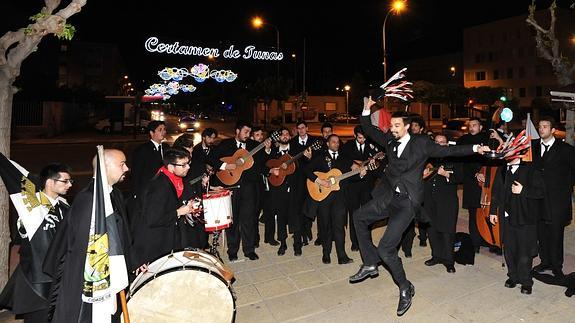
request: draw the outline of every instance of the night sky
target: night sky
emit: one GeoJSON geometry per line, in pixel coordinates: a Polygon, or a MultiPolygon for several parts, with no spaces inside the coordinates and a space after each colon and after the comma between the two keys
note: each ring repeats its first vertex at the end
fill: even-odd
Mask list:
{"type": "MultiPolygon", "coordinates": [[[[144,40],[153,35],[168,43],[175,41],[192,45],[225,48],[231,44],[241,47],[252,44],[262,49],[272,50],[276,42],[276,32],[270,26],[256,31],[250,24],[250,18],[257,14],[280,29],[280,46],[286,57],[281,64],[281,74],[288,78],[295,76],[301,82],[301,62],[304,38],[307,44],[307,82],[309,92],[325,92],[350,81],[358,72],[369,82],[381,83],[383,71],[382,64],[382,24],[390,2],[366,0],[346,1],[272,1],[158,1],[145,5],[143,1],[89,0],[83,11],[69,19],[77,28],[75,40],[97,42],[112,42],[118,44],[132,79],[154,81],[154,70],[165,65],[177,65],[190,66],[203,60],[196,57],[174,58],[144,52],[144,40]],[[291,58],[291,52],[297,55],[296,63],[291,58]]],[[[410,0],[406,11],[399,16],[391,16],[387,23],[387,44],[391,70],[395,69],[393,61],[444,54],[461,50],[463,28],[511,16],[527,13],[530,0],[503,1],[499,0],[467,1],[410,0]]],[[[39,11],[41,1],[4,0],[0,6],[3,16],[0,26],[0,32],[25,26],[27,17],[39,11]]],[[[242,63],[219,59],[219,67],[237,69],[244,80],[275,73],[275,62],[242,63]]],[[[550,1],[538,1],[539,8],[546,8],[550,1]]],[[[567,6],[571,1],[559,1],[560,6],[567,6]]]]}

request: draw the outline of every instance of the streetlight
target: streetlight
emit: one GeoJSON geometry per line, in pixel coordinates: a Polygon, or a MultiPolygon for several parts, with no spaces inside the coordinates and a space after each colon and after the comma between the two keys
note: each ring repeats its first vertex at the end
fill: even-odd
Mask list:
{"type": "MultiPolygon", "coordinates": [[[[261,28],[263,25],[267,25],[272,27],[275,29],[276,33],[276,50],[279,54],[280,50],[280,37],[279,30],[276,26],[265,21],[261,17],[257,16],[255,16],[251,21],[252,26],[257,29],[261,28]]],[[[276,82],[279,84],[280,69],[279,60],[277,62],[277,69],[276,82]]],[[[267,108],[264,108],[264,128],[267,128],[267,108]]]]}
{"type": "Polygon", "coordinates": [[[346,123],[349,124],[349,92],[351,88],[351,86],[349,85],[345,85],[343,88],[346,93],[346,123]]]}
{"type": "Polygon", "coordinates": [[[392,12],[395,12],[395,14],[399,14],[400,12],[406,8],[406,1],[404,0],[395,0],[392,4],[385,17],[383,25],[383,54],[384,58],[383,62],[384,68],[384,82],[387,81],[387,69],[388,65],[387,63],[386,40],[386,23],[389,16],[392,12]]]}
{"type": "Polygon", "coordinates": [[[455,66],[451,66],[450,68],[451,76],[453,76],[454,78],[456,70],[455,66]]]}

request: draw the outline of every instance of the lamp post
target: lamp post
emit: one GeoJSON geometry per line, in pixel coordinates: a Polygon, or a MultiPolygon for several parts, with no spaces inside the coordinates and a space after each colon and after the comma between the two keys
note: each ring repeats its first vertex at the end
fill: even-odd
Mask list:
{"type": "MultiPolygon", "coordinates": [[[[261,28],[263,25],[267,25],[274,28],[276,32],[276,50],[279,54],[280,50],[280,36],[279,29],[274,25],[264,21],[262,17],[257,16],[253,18],[252,18],[251,22],[253,27],[257,29],[261,28]]],[[[276,82],[279,86],[280,68],[279,59],[277,62],[277,64],[276,82]]],[[[267,128],[267,108],[264,108],[264,128],[267,128]]],[[[279,110],[279,102],[277,102],[278,107],[277,107],[279,110]]],[[[282,118],[283,120],[283,115],[282,118]]]]}
{"type": "Polygon", "coordinates": [[[345,85],[343,88],[346,93],[346,123],[349,124],[349,92],[351,88],[350,85],[345,85]]]}
{"type": "Polygon", "coordinates": [[[384,82],[387,81],[387,69],[388,65],[387,63],[386,40],[386,23],[389,16],[393,11],[397,14],[399,14],[406,6],[406,1],[404,0],[397,0],[392,3],[392,4],[385,17],[383,24],[382,32],[383,34],[383,54],[384,76],[384,82]]]}

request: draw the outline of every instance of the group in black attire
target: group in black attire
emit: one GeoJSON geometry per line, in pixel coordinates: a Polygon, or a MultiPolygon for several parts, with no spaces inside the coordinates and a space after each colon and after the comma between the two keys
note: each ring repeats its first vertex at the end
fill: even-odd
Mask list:
{"type": "MultiPolygon", "coordinates": [[[[208,239],[194,202],[201,199],[203,194],[214,189],[231,189],[232,193],[233,225],[226,230],[228,260],[236,261],[241,246],[244,256],[251,260],[258,260],[256,249],[259,245],[258,219],[262,208],[265,225],[264,242],[279,246],[277,252],[280,257],[287,252],[291,232],[294,256],[302,256],[302,247],[312,241],[311,222],[317,217],[317,243],[323,247],[322,261],[328,265],[334,241],[339,265],[353,262],[345,250],[345,228],[350,229],[351,251],[360,251],[362,263],[358,272],[348,279],[353,284],[378,275],[378,266],[385,263],[399,289],[398,315],[403,315],[410,307],[416,290],[406,276],[397,250],[401,244],[411,244],[415,235],[413,223],[417,223],[422,241],[429,237],[432,257],[424,262],[428,266],[443,264],[450,273],[455,272],[453,250],[458,209],[457,186],[463,184],[463,207],[469,209],[469,230],[476,252],[483,244],[475,226],[474,216],[479,205],[478,184],[482,179],[479,170],[485,159],[476,156],[489,150],[489,137],[482,132],[479,120],[470,120],[470,133],[459,140],[457,146],[448,147],[446,136],[437,135],[434,142],[429,136],[410,132],[411,115],[401,112],[393,113],[390,131],[385,133],[372,125],[369,117],[371,104],[362,111],[361,125],[354,128],[355,138],[342,145],[339,137],[331,132],[331,125],[322,128],[323,137],[313,137],[307,133],[307,123],[297,122],[297,135],[292,138],[289,129],[281,127],[277,144],[269,138],[263,141],[264,148],[253,155],[254,165],[242,173],[240,181],[229,188],[212,175],[219,170],[233,170],[235,165],[222,162],[219,158],[231,156],[239,149],[253,150],[260,143],[250,138],[251,125],[238,121],[234,137],[223,140],[216,146],[217,130],[209,128],[202,133],[202,141],[193,147],[192,136],[182,135],[171,148],[164,143],[165,127],[162,122],[149,123],[150,141],[137,148],[133,156],[132,191],[126,203],[114,184],[121,182],[128,171],[124,154],[116,150],[106,150],[106,162],[113,205],[131,277],[147,269],[146,265],[174,250],[190,248],[207,249],[208,239]],[[381,149],[386,153],[385,170],[370,172],[364,171],[341,182],[341,190],[333,192],[321,202],[312,201],[307,191],[306,180],[328,188],[331,184],[318,178],[313,172],[327,172],[335,167],[344,174],[375,156],[381,149]],[[296,161],[296,171],[279,186],[269,185],[265,179],[280,170],[267,167],[266,162],[288,154],[293,157],[301,153],[303,157],[296,161]],[[387,218],[387,229],[375,247],[371,237],[372,224],[387,218]],[[325,142],[322,149],[313,152],[309,147],[317,140],[325,142]]],[[[532,291],[532,260],[538,253],[542,263],[533,268],[537,272],[551,270],[554,275],[562,275],[564,228],[571,220],[571,191],[575,168],[575,152],[572,147],[552,137],[555,125],[553,119],[542,119],[539,124],[540,139],[532,141],[533,163],[522,163],[519,158],[501,165],[495,178],[490,221],[500,222],[509,279],[503,284],[510,289],[521,283],[521,292],[529,295],[532,291]]],[[[90,215],[87,211],[92,199],[92,184],[77,195],[46,255],[34,255],[44,260],[43,270],[52,279],[51,296],[40,317],[23,315],[27,322],[74,322],[82,309],[80,294],[90,215]]],[[[30,302],[13,297],[15,303],[30,302]]]]}

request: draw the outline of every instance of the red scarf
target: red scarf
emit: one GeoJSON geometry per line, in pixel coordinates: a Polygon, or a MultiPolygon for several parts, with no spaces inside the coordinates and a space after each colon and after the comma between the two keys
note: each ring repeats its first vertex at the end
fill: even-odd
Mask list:
{"type": "Polygon", "coordinates": [[[177,197],[179,198],[182,196],[184,188],[183,181],[183,179],[169,171],[165,166],[163,166],[157,171],[167,176],[170,181],[173,185],[177,193],[177,197]]]}

